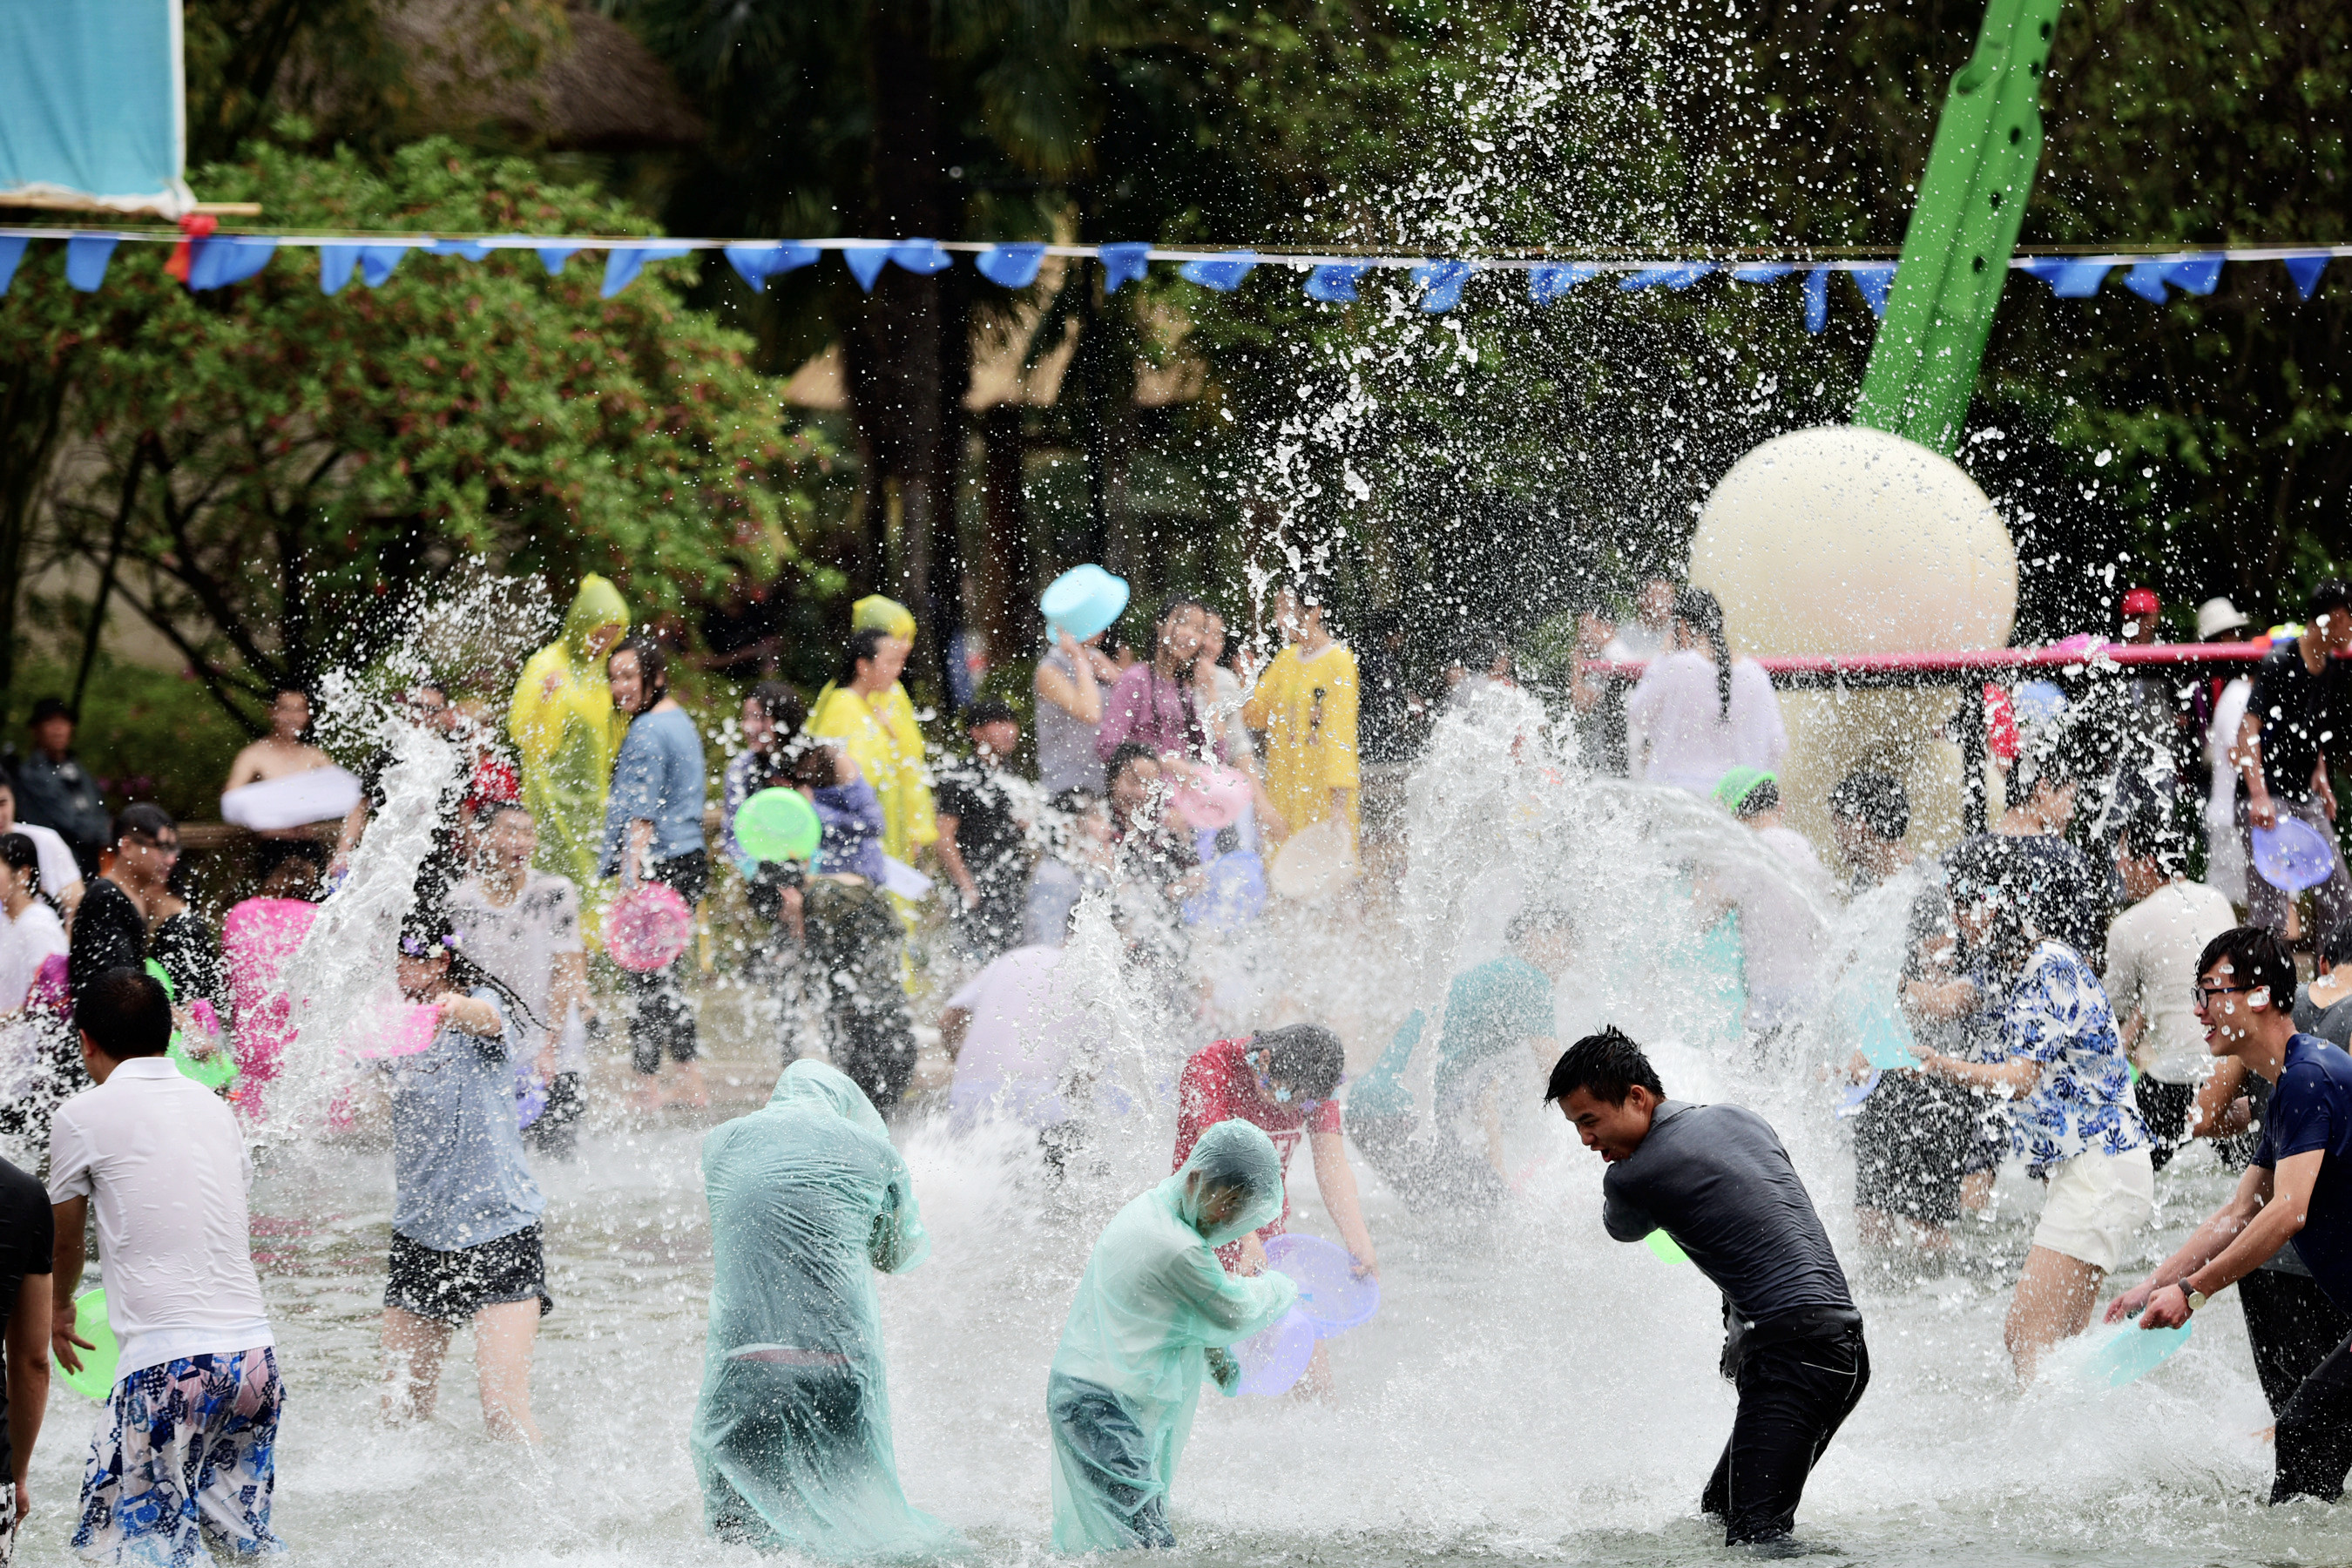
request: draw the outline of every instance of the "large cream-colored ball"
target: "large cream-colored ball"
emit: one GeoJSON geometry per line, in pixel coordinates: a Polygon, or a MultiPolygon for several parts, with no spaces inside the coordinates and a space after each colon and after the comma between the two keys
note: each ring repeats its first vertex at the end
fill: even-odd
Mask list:
{"type": "Polygon", "coordinates": [[[1951,459],[1894,435],[1856,426],[1796,431],[1769,440],[1744,457],[1717,485],[1701,511],[1692,546],[1691,580],[1721,600],[1734,652],[1766,655],[1931,651],[2002,647],[2011,636],[2017,598],[2017,559],[2007,528],[1980,489],[1951,459]]]}
{"type": "MultiPolygon", "coordinates": [[[[1774,438],[1745,456],[1720,482],[1703,508],[1693,543],[1690,579],[1724,604],[1727,640],[1736,655],[1931,652],[2005,647],[2012,627],[2017,595],[2017,558],[2005,524],[1981,490],[1952,460],[1895,436],[1861,426],[1812,428],[1774,438]]],[[[1904,783],[1914,805],[1914,843],[1926,849],[1949,844],[1961,833],[1961,766],[1958,749],[1943,737],[1956,694],[1948,688],[1786,693],[1781,700],[1791,744],[1780,778],[1790,820],[1828,856],[1833,854],[1825,796],[1842,776],[1861,767],[1892,773],[1904,783]]]]}

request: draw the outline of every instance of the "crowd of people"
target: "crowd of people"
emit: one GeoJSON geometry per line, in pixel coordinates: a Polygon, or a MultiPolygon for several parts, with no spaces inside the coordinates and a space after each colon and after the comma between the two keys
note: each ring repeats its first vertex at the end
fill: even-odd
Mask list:
{"type": "MultiPolygon", "coordinates": [[[[373,1061],[394,1155],[393,1232],[383,1303],[386,1418],[427,1416],[455,1331],[470,1324],[492,1435],[532,1442],[531,1349],[553,1303],[533,1159],[571,1152],[593,1094],[593,1042],[609,1008],[625,1037],[638,1106],[706,1104],[694,973],[704,961],[682,940],[650,963],[592,963],[614,912],[651,889],[690,910],[739,877],[757,931],[742,972],[770,1001],[786,1066],[767,1107],[724,1123],[705,1141],[715,1261],[706,1372],[691,1437],[716,1536],[855,1556],[934,1549],[952,1533],[906,1502],[890,1447],[873,1275],[917,1266],[929,1246],[889,1122],[908,1105],[919,1055],[910,933],[940,932],[959,976],[935,1016],[953,1068],[946,1114],[1008,1117],[1061,1172],[1119,1086],[1073,1073],[1095,1029],[1076,993],[1066,944],[1083,910],[1105,908],[1126,967],[1181,1029],[1221,1017],[1213,959],[1224,935],[1259,917],[1270,888],[1310,889],[1393,834],[1412,736],[1446,706],[1532,702],[1500,637],[1467,629],[1431,689],[1407,681],[1392,626],[1359,650],[1310,574],[1272,602],[1283,647],[1259,665],[1212,605],[1178,595],[1131,641],[1050,621],[1032,699],[1035,777],[1021,772],[1021,714],[981,697],[957,715],[963,745],[931,745],[902,679],[912,616],[880,595],[854,605],[835,677],[813,696],[764,681],[744,699],[711,802],[709,758],[672,685],[673,649],[632,629],[619,590],[587,578],[500,711],[425,683],[402,692],[393,720],[436,742],[429,843],[397,936],[398,1012],[415,1037],[373,1061]],[[814,845],[780,858],[754,803],[791,797],[814,845]]],[[[1806,1038],[1826,1010],[1896,1041],[1838,1064],[1857,1089],[1852,1121],[1858,1232],[1868,1247],[1932,1258],[2012,1160],[2046,1185],[2004,1338],[2020,1378],[2095,1315],[2153,1215],[2156,1173],[2206,1139],[2244,1171],[2235,1196],[2109,1311],[2155,1328],[2242,1280],[2258,1373],[2280,1418],[2277,1495],[2335,1498],[2352,1467],[2352,909],[2340,859],[2315,894],[2315,977],[2298,978],[2300,916],[2250,837],[2294,816],[2334,836],[2328,752],[2352,734],[2352,592],[2325,584],[2242,690],[2126,691],[2120,713],[2015,706],[2001,814],[1934,856],[1918,854],[1900,783],[1858,770],[1830,793],[1843,883],[1780,815],[1789,741],[1769,679],[1731,655],[1721,605],[1662,579],[1621,626],[1595,606],[1578,618],[1588,661],[1641,660],[1631,690],[1580,673],[1568,684],[1586,763],[1718,807],[1739,851],[1692,870],[1694,923],[1737,912],[1742,934],[1745,1060],[1806,1038]],[[2232,779],[2235,861],[2208,847],[2209,879],[2191,881],[2179,801],[2200,807],[2232,779]],[[1900,952],[1884,971],[1830,948],[1842,895],[1888,915],[1900,952]],[[2210,796],[2169,758],[2221,735],[2210,796]]],[[[336,882],[409,809],[393,793],[407,746],[347,771],[309,739],[310,695],[276,695],[270,733],[237,755],[222,795],[257,846],[254,890],[215,923],[189,902],[177,823],[152,805],[109,816],[72,752],[72,715],[35,710],[35,750],[0,794],[0,1024],[14,1078],[1,1131],[47,1167],[47,1187],[0,1163],[12,1506],[0,1533],[26,1508],[49,1353],[69,1372],[89,1346],[75,1318],[90,1219],[121,1353],[74,1542],[101,1556],[269,1551],[272,1447],[284,1393],[254,1271],[241,1121],[264,1120],[297,1037],[284,971],[336,882]]],[[[1544,1097],[1606,1162],[1607,1232],[1621,1241],[1664,1231],[1724,1290],[1740,1415],[1703,1501],[1734,1542],[1785,1538],[1807,1475],[1869,1378],[1862,1319],[1826,1232],[1776,1134],[1761,1117],[1670,1100],[1654,1068],[1612,1028],[1559,1049],[1558,988],[1581,954],[1574,910],[1535,898],[1510,922],[1508,953],[1465,969],[1349,1082],[1332,1029],[1308,1020],[1234,1030],[1189,1054],[1174,1088],[1172,1174],[1123,1208],[1096,1243],[1045,1387],[1061,1550],[1172,1545],[1167,1499],[1204,1383],[1232,1393],[1232,1348],[1294,1304],[1264,1245],[1286,1226],[1291,1157],[1303,1141],[1326,1211],[1364,1277],[1379,1268],[1356,1157],[1412,1207],[1491,1207],[1509,1201],[1502,1102],[1528,1055],[1557,1058],[1544,1097]],[[1431,1034],[1430,1104],[1407,1068],[1431,1034]]]]}

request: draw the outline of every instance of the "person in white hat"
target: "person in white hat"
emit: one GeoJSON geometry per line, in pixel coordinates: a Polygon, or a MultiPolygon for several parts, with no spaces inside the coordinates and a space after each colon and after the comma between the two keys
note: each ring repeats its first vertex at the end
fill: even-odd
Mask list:
{"type": "MultiPolygon", "coordinates": [[[[2252,686],[2251,675],[2231,678],[2210,677],[2198,684],[2193,709],[2205,721],[2203,746],[2210,780],[2202,816],[2208,847],[2207,885],[2224,892],[2235,905],[2245,905],[2247,865],[2243,843],[2233,820],[2238,773],[2228,754],[2243,718],[2252,686]]],[[[2228,598],[2216,596],[2199,605],[2195,628],[2200,643],[2237,642],[2244,639],[2251,622],[2228,598]]]]}

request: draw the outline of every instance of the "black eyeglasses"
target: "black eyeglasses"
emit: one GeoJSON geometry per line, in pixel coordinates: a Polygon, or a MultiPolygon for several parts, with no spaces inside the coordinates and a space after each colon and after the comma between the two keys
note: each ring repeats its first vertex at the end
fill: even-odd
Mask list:
{"type": "Polygon", "coordinates": [[[2200,984],[2191,986],[2192,1006],[2202,1007],[2209,1005],[2212,998],[2223,994],[2247,993],[2256,988],[2250,986],[2207,986],[2200,984]]]}

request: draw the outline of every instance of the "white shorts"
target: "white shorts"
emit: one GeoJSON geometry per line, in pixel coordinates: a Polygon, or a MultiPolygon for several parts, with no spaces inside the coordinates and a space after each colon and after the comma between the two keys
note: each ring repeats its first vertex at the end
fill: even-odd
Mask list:
{"type": "Polygon", "coordinates": [[[2111,1273],[2119,1265],[2129,1236],[2153,1218],[2154,1176],[2150,1151],[2145,1145],[2120,1155],[2087,1152],[2051,1167],[2044,1206],[2032,1243],[2111,1273]]]}

